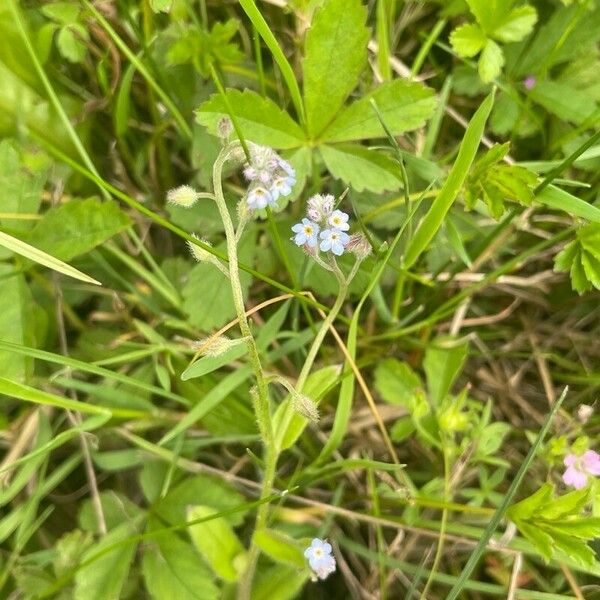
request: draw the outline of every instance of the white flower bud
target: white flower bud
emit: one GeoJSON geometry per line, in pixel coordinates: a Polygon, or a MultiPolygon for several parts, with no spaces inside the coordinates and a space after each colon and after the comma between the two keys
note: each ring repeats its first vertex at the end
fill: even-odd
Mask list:
{"type": "Polygon", "coordinates": [[[187,185],[183,185],[176,188],[169,190],[167,194],[167,201],[172,204],[186,208],[190,208],[197,202],[200,197],[199,192],[192,187],[187,185]]]}
{"type": "Polygon", "coordinates": [[[224,336],[210,337],[199,340],[193,344],[193,348],[199,353],[204,356],[216,357],[220,356],[226,352],[239,345],[246,342],[248,338],[245,337],[236,339],[231,339],[224,336]]]}

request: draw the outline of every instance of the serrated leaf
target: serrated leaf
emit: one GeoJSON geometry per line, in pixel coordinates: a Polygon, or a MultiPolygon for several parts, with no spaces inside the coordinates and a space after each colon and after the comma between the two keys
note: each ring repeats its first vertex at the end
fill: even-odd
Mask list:
{"type": "Polygon", "coordinates": [[[399,166],[392,159],[378,151],[370,150],[363,146],[352,144],[339,144],[334,146],[325,145],[320,147],[320,151],[327,168],[334,177],[341,180],[358,192],[366,190],[378,193],[388,190],[396,190],[400,188],[401,184],[399,177],[399,166]]]}
{"type": "MultiPolygon", "coordinates": [[[[223,517],[218,517],[210,520],[189,526],[188,531],[193,544],[197,550],[216,575],[226,581],[232,582],[238,579],[243,568],[244,548],[227,520],[223,517]]],[[[200,505],[188,507],[187,516],[188,521],[204,518],[216,513],[215,508],[200,505]]]]}
{"type": "Polygon", "coordinates": [[[385,123],[394,136],[421,127],[432,115],[436,104],[436,100],[432,90],[419,83],[402,80],[395,80],[383,84],[369,94],[356,101],[341,111],[330,126],[322,134],[321,139],[328,142],[342,142],[382,137],[387,136],[370,101],[374,99],[385,123]]]}
{"type": "Polygon", "coordinates": [[[367,60],[367,44],[369,37],[369,31],[365,26],[367,10],[360,0],[326,0],[320,9],[315,12],[311,26],[306,34],[305,53],[303,64],[304,98],[308,128],[311,137],[315,139],[332,120],[357,84],[367,60]]]}
{"type": "MultiPolygon", "coordinates": [[[[243,91],[228,89],[226,93],[233,114],[236,118],[244,137],[248,140],[278,149],[296,148],[304,144],[305,137],[301,128],[288,114],[277,106],[271,99],[262,97],[253,91],[247,90],[243,91]]],[[[217,135],[218,124],[221,119],[228,116],[228,111],[222,96],[216,93],[211,98],[202,104],[196,112],[196,121],[205,126],[213,135],[217,135]]]]}
{"type": "Polygon", "coordinates": [[[493,31],[493,36],[497,39],[503,42],[516,42],[521,40],[531,32],[537,20],[537,12],[535,8],[529,5],[513,8],[510,12],[493,31]]]}
{"type": "Polygon", "coordinates": [[[378,365],[375,371],[375,388],[385,401],[391,404],[403,406],[409,408],[416,392],[424,387],[419,377],[411,368],[408,364],[399,361],[395,359],[387,359],[378,365]]]}
{"type": "Polygon", "coordinates": [[[296,540],[278,531],[271,529],[263,529],[255,532],[253,539],[254,543],[266,554],[271,557],[274,561],[290,565],[300,569],[306,567],[306,560],[303,554],[303,550],[296,540]]]}
{"type": "Polygon", "coordinates": [[[569,519],[562,519],[556,516],[556,520],[548,523],[544,523],[544,527],[547,531],[551,532],[557,531],[563,534],[587,540],[592,540],[600,536],[600,518],[588,517],[569,519]]]}
{"type": "Polygon", "coordinates": [[[595,553],[585,542],[571,536],[553,531],[552,534],[552,538],[554,546],[572,560],[581,565],[591,567],[596,564],[595,553]]]}
{"type": "Polygon", "coordinates": [[[578,514],[588,501],[590,494],[589,488],[580,490],[576,490],[552,499],[544,506],[536,512],[536,516],[548,520],[554,520],[569,516],[578,514]]]}
{"type": "Polygon", "coordinates": [[[553,485],[545,482],[538,490],[528,497],[513,505],[507,510],[507,516],[516,522],[531,519],[534,514],[542,507],[552,501],[554,489],[553,485]]]}
{"type": "Polygon", "coordinates": [[[596,289],[600,289],[600,260],[591,254],[582,250],[580,260],[587,279],[596,289]]]}
{"type": "Polygon", "coordinates": [[[114,201],[100,201],[93,198],[85,200],[73,200],[65,204],[48,210],[28,236],[28,242],[42,250],[61,260],[70,260],[75,257],[86,253],[128,227],[131,223],[129,218],[114,201]]]}
{"type": "Polygon", "coordinates": [[[553,554],[553,539],[550,535],[539,528],[530,524],[517,521],[516,522],[517,527],[526,539],[532,543],[535,548],[546,561],[550,561],[553,554]]]}
{"type": "Polygon", "coordinates": [[[453,49],[459,56],[467,58],[475,56],[484,48],[487,38],[485,34],[479,26],[475,24],[465,24],[452,31],[449,39],[453,49]]]}
{"type": "Polygon", "coordinates": [[[502,49],[497,43],[490,39],[488,39],[479,59],[478,70],[480,76],[483,82],[490,83],[500,75],[504,62],[504,57],[502,49]]]}

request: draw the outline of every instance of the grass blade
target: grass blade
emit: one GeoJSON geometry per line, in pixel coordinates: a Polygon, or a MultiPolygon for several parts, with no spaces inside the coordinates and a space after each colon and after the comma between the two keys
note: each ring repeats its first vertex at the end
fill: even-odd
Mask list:
{"type": "Polygon", "coordinates": [[[78,280],[96,285],[102,285],[100,282],[60,260],[18,239],[3,232],[0,232],[0,245],[11,251],[48,268],[78,280]]]}
{"type": "Polygon", "coordinates": [[[404,267],[408,269],[417,261],[439,229],[445,216],[458,195],[473,161],[483,135],[486,122],[492,108],[494,100],[494,90],[486,98],[471,119],[460,147],[458,155],[445,183],[433,203],[429,211],[421,221],[414,235],[408,245],[404,259],[404,267]]]}

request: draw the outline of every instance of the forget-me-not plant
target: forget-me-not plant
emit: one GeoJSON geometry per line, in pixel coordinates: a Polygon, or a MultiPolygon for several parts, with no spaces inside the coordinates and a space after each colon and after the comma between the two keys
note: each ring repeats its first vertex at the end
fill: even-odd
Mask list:
{"type": "Polygon", "coordinates": [[[310,567],[316,577],[322,580],[325,579],[336,570],[336,561],[332,554],[332,546],[326,541],[318,538],[314,538],[309,547],[305,550],[304,555],[307,559],[310,567]]]}

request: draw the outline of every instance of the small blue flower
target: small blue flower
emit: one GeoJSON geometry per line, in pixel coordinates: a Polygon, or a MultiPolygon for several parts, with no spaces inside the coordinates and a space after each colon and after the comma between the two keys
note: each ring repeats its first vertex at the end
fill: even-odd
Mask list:
{"type": "Polygon", "coordinates": [[[280,196],[287,196],[291,193],[293,185],[295,184],[295,178],[288,176],[275,177],[269,191],[275,200],[280,196]]]}
{"type": "Polygon", "coordinates": [[[331,214],[328,219],[328,224],[332,227],[341,231],[347,231],[349,228],[348,220],[349,218],[348,214],[347,214],[342,211],[338,210],[334,210],[331,214]]]}
{"type": "Polygon", "coordinates": [[[343,254],[345,246],[347,245],[350,239],[348,234],[335,228],[323,230],[320,234],[321,241],[319,246],[321,251],[325,252],[331,250],[336,256],[340,256],[343,254]]]}
{"type": "Polygon", "coordinates": [[[336,570],[336,563],[335,559],[332,555],[332,546],[327,542],[318,538],[314,538],[309,547],[305,550],[304,555],[307,559],[311,568],[318,578],[325,579],[336,570]]]}
{"type": "Polygon", "coordinates": [[[303,218],[302,222],[294,225],[291,230],[296,234],[292,239],[298,246],[308,245],[310,247],[315,247],[317,244],[317,237],[319,230],[319,226],[313,222],[306,218],[303,218]]]}
{"type": "Polygon", "coordinates": [[[248,192],[247,199],[248,209],[263,209],[270,205],[274,205],[274,200],[270,192],[266,189],[262,187],[258,186],[253,188],[248,192]]]}
{"type": "Polygon", "coordinates": [[[294,179],[294,183],[295,182],[296,174],[295,170],[288,161],[285,160],[281,158],[278,158],[277,162],[279,167],[290,177],[294,179]]]}

